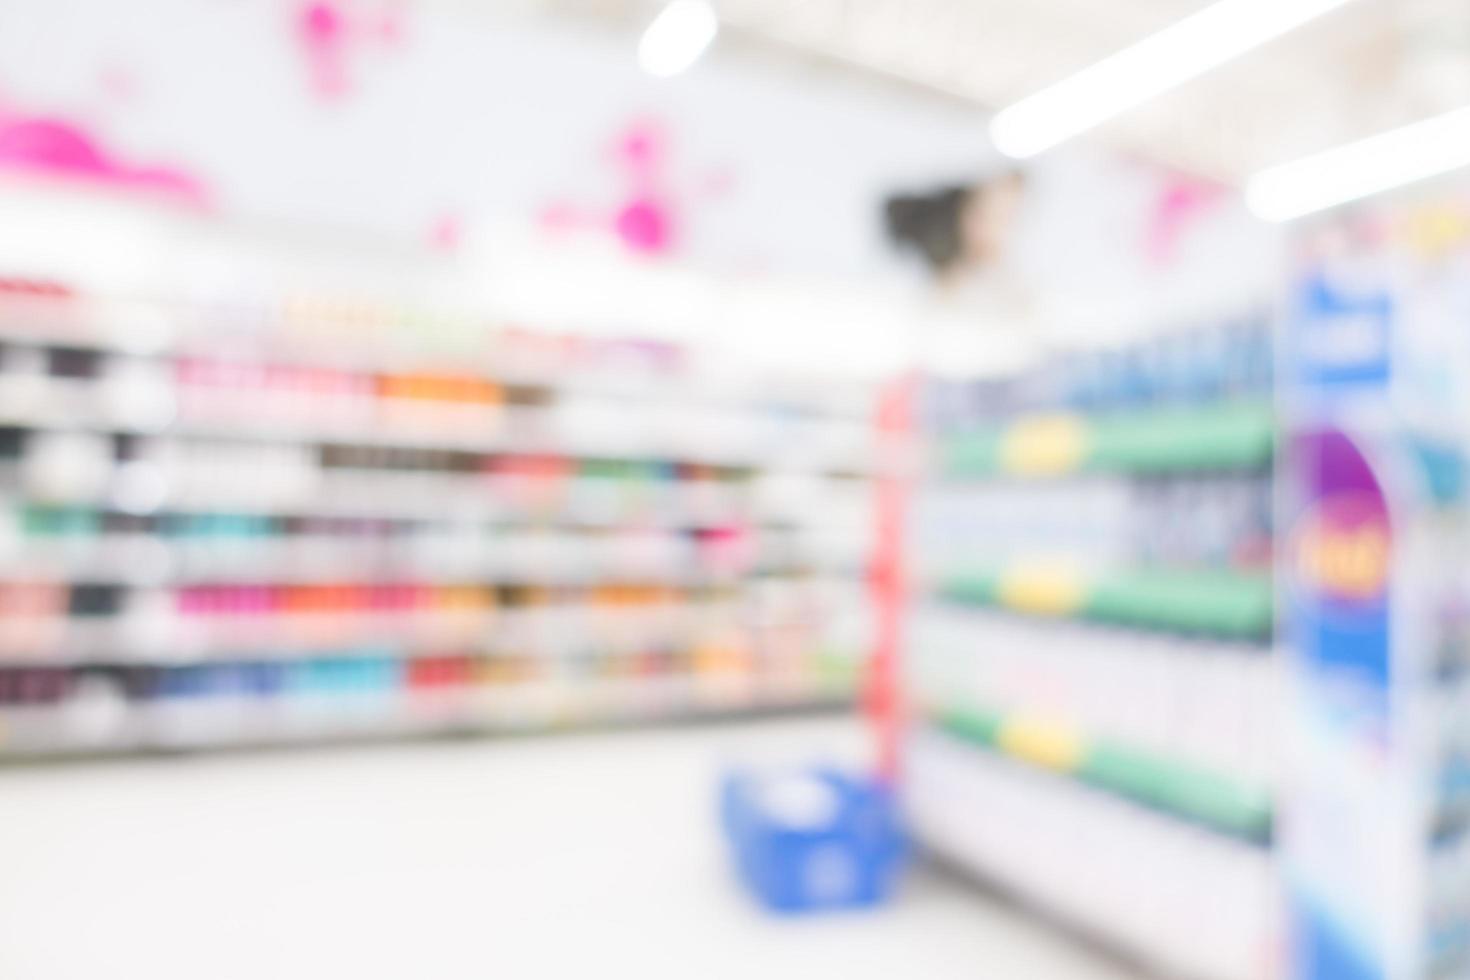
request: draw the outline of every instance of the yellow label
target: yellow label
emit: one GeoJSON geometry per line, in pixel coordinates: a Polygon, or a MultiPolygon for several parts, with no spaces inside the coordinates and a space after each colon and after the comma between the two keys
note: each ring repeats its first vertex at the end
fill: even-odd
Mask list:
{"type": "Polygon", "coordinates": [[[1391,557],[1390,534],[1385,526],[1368,524],[1346,529],[1327,528],[1319,521],[1307,525],[1297,543],[1297,564],[1303,578],[1329,593],[1346,599],[1367,600],[1382,594],[1386,587],[1391,557]]]}
{"type": "Polygon", "coordinates": [[[1456,248],[1470,236],[1470,214],[1442,203],[1420,208],[1409,215],[1405,223],[1406,238],[1420,256],[1438,257],[1456,248]]]}
{"type": "Polygon", "coordinates": [[[1056,475],[1074,470],[1081,464],[1087,450],[1086,424],[1074,415],[1058,414],[1033,418],[1015,424],[1004,437],[1000,453],[1002,467],[1007,471],[1030,476],[1056,475]]]}
{"type": "Polygon", "coordinates": [[[999,585],[999,594],[1002,605],[1033,615],[1066,616],[1077,612],[1083,605],[1086,595],[1085,583],[1081,575],[1071,568],[1060,564],[1031,564],[1018,567],[1004,574],[999,585]]]}
{"type": "Polygon", "coordinates": [[[1084,751],[1082,740],[1073,732],[1061,725],[1033,719],[1018,718],[1004,722],[998,735],[998,743],[1007,754],[1045,768],[1067,772],[1075,770],[1082,762],[1084,751]]]}

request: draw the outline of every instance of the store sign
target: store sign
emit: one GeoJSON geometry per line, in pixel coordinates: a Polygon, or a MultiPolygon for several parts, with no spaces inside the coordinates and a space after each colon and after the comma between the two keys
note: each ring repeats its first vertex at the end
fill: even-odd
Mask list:
{"type": "Polygon", "coordinates": [[[1297,294],[1299,299],[1290,321],[1287,335],[1288,379],[1304,389],[1325,392],[1382,388],[1389,380],[1391,363],[1390,328],[1393,311],[1389,294],[1367,286],[1350,287],[1319,275],[1303,283],[1297,294]]]}

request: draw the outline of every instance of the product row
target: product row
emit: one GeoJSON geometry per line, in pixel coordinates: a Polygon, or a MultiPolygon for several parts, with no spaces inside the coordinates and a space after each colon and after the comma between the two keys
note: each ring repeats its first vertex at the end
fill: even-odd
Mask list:
{"type": "Polygon", "coordinates": [[[605,582],[715,583],[752,575],[862,574],[867,554],[867,535],[857,528],[731,526],[681,530],[507,525],[481,521],[416,522],[357,519],[291,519],[244,515],[171,515],[142,517],[124,514],[28,507],[14,520],[0,510],[0,576],[15,579],[64,579],[142,584],[259,581],[286,583],[355,578],[378,580],[409,576],[430,580],[480,580],[544,584],[605,582]]]}
{"type": "Polygon", "coordinates": [[[205,362],[219,360],[222,351],[239,362],[325,369],[320,379],[332,388],[351,375],[468,376],[494,384],[602,394],[639,400],[669,396],[686,403],[736,406],[751,409],[865,417],[871,412],[871,389],[816,374],[756,378],[703,363],[692,351],[671,342],[638,338],[557,333],[511,326],[481,316],[310,296],[226,301],[80,296],[61,284],[0,280],[0,336],[16,347],[62,347],[91,355],[115,354],[205,362]]]}
{"type": "Polygon", "coordinates": [[[23,500],[144,514],[172,511],[232,511],[275,514],[333,514],[384,517],[491,515],[602,524],[645,522],[699,524],[823,518],[861,524],[869,504],[869,483],[860,479],[803,472],[762,472],[682,464],[592,460],[328,445],[320,446],[131,436],[0,428],[0,487],[23,500]]]}
{"type": "Polygon", "coordinates": [[[942,433],[990,424],[1025,413],[1059,411],[1103,413],[1270,397],[1273,383],[1274,343],[1269,315],[1262,310],[1200,327],[1168,330],[1125,346],[1075,352],[1049,359],[1038,367],[1016,375],[961,382],[934,382],[926,388],[924,427],[929,431],[942,433]]]}
{"type": "MultiPolygon", "coordinates": [[[[825,670],[829,680],[850,681],[851,658],[815,651],[774,659],[734,645],[726,647],[712,646],[690,652],[661,649],[614,655],[594,653],[553,661],[528,656],[445,653],[405,656],[388,648],[353,649],[302,660],[227,661],[185,665],[92,665],[84,668],[0,667],[0,707],[29,708],[63,705],[74,699],[85,700],[95,679],[108,680],[116,692],[133,701],[249,695],[266,698],[308,694],[362,694],[560,681],[678,677],[750,677],[765,673],[777,678],[783,673],[812,679],[825,670]]],[[[834,682],[833,694],[842,688],[834,682]]]]}
{"type": "Polygon", "coordinates": [[[1448,675],[1441,675],[1435,678],[1433,696],[1425,700],[1435,719],[1437,747],[1435,762],[1438,767],[1433,829],[1437,835],[1457,835],[1470,829],[1470,673],[1462,669],[1448,675]]]}
{"type": "Polygon", "coordinates": [[[1470,964],[1470,900],[1470,831],[1462,829],[1435,840],[1429,852],[1428,887],[1428,963],[1433,977],[1461,977],[1470,964]]]}
{"type": "Polygon", "coordinates": [[[390,649],[358,649],[299,661],[239,660],[197,665],[100,665],[84,668],[0,668],[0,756],[269,743],[340,737],[384,737],[440,732],[476,732],[696,716],[710,713],[840,705],[851,701],[858,661],[852,651],[811,649],[755,649],[737,644],[709,644],[693,650],[652,649],[628,654],[590,654],[554,662],[526,656],[450,653],[405,657],[390,649]]]}
{"type": "Polygon", "coordinates": [[[1005,478],[1050,479],[1098,473],[1125,474],[1178,474],[1262,470],[1269,468],[1275,453],[1276,421],[1271,403],[1264,399],[1093,415],[1063,412],[1022,415],[998,424],[952,433],[940,439],[936,470],[945,478],[967,480],[1005,478]]]}
{"type": "Polygon", "coordinates": [[[1067,481],[1000,481],[935,483],[922,488],[918,502],[917,550],[931,575],[974,563],[978,554],[993,565],[1045,556],[1065,557],[1083,566],[1130,567],[1269,569],[1272,563],[1273,519],[1272,483],[1269,471],[1127,476],[1096,475],[1067,481]]]}
{"type": "Polygon", "coordinates": [[[43,349],[0,347],[0,423],[41,428],[73,428],[141,434],[154,433],[312,443],[339,442],[473,452],[542,452],[606,458],[660,458],[743,465],[839,469],[871,466],[871,428],[867,420],[778,410],[627,399],[576,393],[549,398],[540,390],[510,389],[465,375],[337,375],[314,370],[189,361],[177,366],[147,358],[97,355],[66,348],[43,349]]]}
{"type": "Polygon", "coordinates": [[[244,651],[269,651],[276,657],[301,657],[340,646],[393,641],[417,647],[451,645],[560,658],[590,649],[626,649],[653,644],[687,647],[710,635],[739,637],[791,630],[847,637],[853,646],[862,646],[872,634],[863,585],[852,580],[760,579],[718,588],[690,590],[648,585],[604,585],[588,588],[422,584],[408,581],[297,586],[241,585],[157,589],[49,582],[0,584],[0,656],[11,662],[171,662],[224,657],[244,651]]]}
{"type": "MultiPolygon", "coordinates": [[[[1428,729],[1433,735],[1428,756],[1432,785],[1429,796],[1428,848],[1436,854],[1450,841],[1460,842],[1470,828],[1470,580],[1466,579],[1463,560],[1466,526],[1462,519],[1441,513],[1434,525],[1434,549],[1444,571],[1431,585],[1435,593],[1426,604],[1425,641],[1432,655],[1414,687],[1420,711],[1430,719],[1428,729]]],[[[1387,540],[1361,534],[1350,549],[1338,552],[1333,569],[1312,567],[1314,573],[1334,572],[1342,582],[1370,581],[1380,573],[1387,540]]],[[[1463,930],[1464,952],[1470,953],[1470,929],[1463,930]]],[[[1321,562],[1324,556],[1307,554],[1321,562]]]]}
{"type": "Polygon", "coordinates": [[[994,612],[937,608],[923,612],[916,623],[908,686],[917,703],[932,712],[975,710],[1018,714],[1090,741],[1106,741],[1190,764],[1265,790],[1275,786],[1281,774],[1282,706],[1279,660],[1263,647],[1061,622],[1032,621],[994,612]]]}

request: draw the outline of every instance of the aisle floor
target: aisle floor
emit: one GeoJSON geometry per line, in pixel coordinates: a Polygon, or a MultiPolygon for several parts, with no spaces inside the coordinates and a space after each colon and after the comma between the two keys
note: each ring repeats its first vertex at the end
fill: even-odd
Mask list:
{"type": "Polygon", "coordinates": [[[1046,927],[946,876],[917,868],[895,905],[875,912],[776,921],[758,912],[731,883],[713,816],[714,778],[726,759],[796,758],[807,752],[850,758],[861,752],[861,731],[847,719],[819,719],[656,731],[137,760],[0,771],[0,976],[8,980],[77,980],[118,977],[158,980],[434,980],[456,978],[989,978],[997,980],[1120,980],[1128,974],[1046,927]]]}

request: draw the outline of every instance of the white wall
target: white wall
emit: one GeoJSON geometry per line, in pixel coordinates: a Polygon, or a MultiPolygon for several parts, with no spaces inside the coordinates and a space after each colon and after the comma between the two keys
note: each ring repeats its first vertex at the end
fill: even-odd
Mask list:
{"type": "MultiPolygon", "coordinates": [[[[569,323],[598,310],[617,310],[629,329],[702,318],[706,332],[741,330],[745,321],[764,323],[763,346],[809,360],[849,338],[911,329],[922,278],[914,263],[897,260],[883,239],[878,206],[885,193],[976,175],[998,164],[985,140],[982,114],[948,102],[720,48],[687,75],[671,80],[648,79],[634,66],[634,38],[567,21],[493,15],[494,8],[411,3],[401,44],[367,43],[352,52],[350,96],[330,102],[315,94],[292,24],[298,0],[3,0],[0,4],[0,108],[59,115],[81,122],[108,147],[133,162],[178,165],[208,184],[220,215],[232,225],[337,229],[336,243],[376,239],[387,249],[422,246],[444,215],[460,220],[480,267],[497,276],[500,296],[534,284],[528,307],[563,304],[559,317],[569,323]],[[584,253],[573,263],[528,246],[523,231],[553,202],[610,211],[627,189],[608,148],[620,130],[644,115],[663,119],[672,141],[672,181],[684,205],[684,236],[664,275],[600,279],[584,253]],[[699,187],[720,173],[732,179],[728,193],[711,199],[699,187]],[[720,276],[719,284],[686,280],[691,270],[720,276]],[[757,290],[729,284],[775,279],[757,290]]],[[[1157,169],[1070,147],[1036,166],[1021,263],[1054,326],[1085,343],[1188,314],[1241,304],[1268,293],[1280,261],[1276,233],[1249,218],[1235,195],[1202,210],[1162,264],[1146,253],[1149,226],[1168,181],[1157,169]]],[[[886,363],[902,345],[874,343],[864,359],[886,363]]],[[[245,264],[212,264],[225,277],[245,275],[245,264]]],[[[354,0],[359,10],[387,9],[388,0],[354,0]]]]}
{"type": "Polygon", "coordinates": [[[675,180],[694,196],[707,175],[727,171],[733,183],[724,197],[690,203],[685,259],[701,265],[819,275],[867,276],[893,269],[880,236],[876,202],[885,189],[940,175],[972,173],[988,156],[979,115],[936,102],[877,88],[853,89],[831,76],[774,72],[722,52],[677,80],[652,80],[636,70],[633,40],[557,21],[502,20],[419,4],[412,9],[401,46],[364,45],[354,66],[355,90],[335,104],[315,98],[291,27],[293,4],[280,0],[7,0],[0,7],[0,97],[25,109],[80,118],[133,160],[174,163],[195,172],[213,188],[222,211],[234,216],[360,227],[418,239],[446,211],[462,215],[468,226],[495,219],[532,219],[551,201],[612,205],[621,191],[619,172],[607,161],[607,143],[632,119],[648,113],[667,121],[672,141],[675,180]]]}

